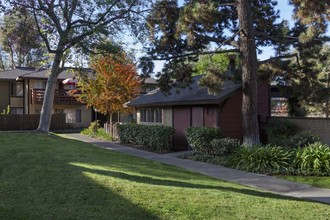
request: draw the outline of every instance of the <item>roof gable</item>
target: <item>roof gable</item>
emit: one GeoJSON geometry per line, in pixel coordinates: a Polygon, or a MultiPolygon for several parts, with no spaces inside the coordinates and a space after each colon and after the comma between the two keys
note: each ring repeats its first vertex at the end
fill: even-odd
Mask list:
{"type": "Polygon", "coordinates": [[[166,96],[162,93],[160,89],[156,89],[144,95],[138,97],[127,103],[127,106],[134,107],[161,106],[181,105],[202,104],[216,104],[230,96],[234,92],[241,88],[241,83],[237,83],[230,81],[225,82],[222,86],[222,90],[219,94],[215,95],[208,94],[208,91],[206,87],[200,87],[198,81],[202,76],[194,77],[193,82],[189,87],[183,89],[179,89],[179,92],[177,92],[178,88],[171,88],[170,95],[166,96]]]}
{"type": "MultiPolygon", "coordinates": [[[[39,69],[24,67],[17,67],[17,68],[0,72],[0,79],[7,80],[25,79],[47,79],[50,73],[50,69],[39,69]]],[[[74,74],[75,68],[64,68],[64,70],[59,74],[58,78],[59,80],[63,80],[72,77],[74,74]]]]}

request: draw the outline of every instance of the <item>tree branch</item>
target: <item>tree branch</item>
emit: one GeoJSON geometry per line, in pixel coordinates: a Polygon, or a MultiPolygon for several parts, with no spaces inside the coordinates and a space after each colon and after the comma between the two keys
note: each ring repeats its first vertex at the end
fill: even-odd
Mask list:
{"type": "Polygon", "coordinates": [[[37,16],[35,12],[33,12],[35,22],[37,29],[38,32],[40,36],[44,41],[46,45],[47,49],[49,52],[50,53],[55,53],[58,51],[51,49],[48,39],[46,35],[42,33],[37,16]]]}
{"type": "Polygon", "coordinates": [[[271,63],[281,59],[288,58],[296,57],[294,58],[296,58],[298,67],[301,68],[299,61],[299,57],[297,53],[295,53],[293,54],[283,55],[275,57],[270,58],[266,60],[260,61],[259,60],[258,65],[266,64],[267,63],[271,63]]]}
{"type": "Polygon", "coordinates": [[[174,59],[187,57],[191,56],[206,55],[218,54],[229,53],[237,53],[241,52],[237,49],[228,49],[230,50],[213,51],[197,52],[193,52],[185,54],[174,56],[166,57],[162,58],[158,57],[151,57],[146,59],[147,61],[152,60],[170,60],[174,59]]]}

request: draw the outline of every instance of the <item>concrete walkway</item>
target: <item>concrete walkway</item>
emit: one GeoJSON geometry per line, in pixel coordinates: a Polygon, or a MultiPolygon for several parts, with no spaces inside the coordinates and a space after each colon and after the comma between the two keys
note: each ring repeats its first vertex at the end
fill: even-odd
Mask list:
{"type": "Polygon", "coordinates": [[[246,172],[207,163],[182,159],[175,157],[180,154],[183,154],[179,152],[166,154],[159,154],[128,147],[113,143],[94,139],[78,134],[64,134],[64,136],[93,144],[99,147],[108,149],[147,159],[163,163],[172,165],[219,179],[244,185],[272,192],[277,194],[310,200],[330,204],[330,189],[319,188],[304,184],[289,181],[265,175],[246,172]]]}

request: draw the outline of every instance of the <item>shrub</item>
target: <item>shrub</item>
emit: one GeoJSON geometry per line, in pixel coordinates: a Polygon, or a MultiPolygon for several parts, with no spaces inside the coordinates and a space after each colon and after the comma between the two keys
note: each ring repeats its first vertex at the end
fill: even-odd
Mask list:
{"type": "Polygon", "coordinates": [[[274,146],[274,145],[279,146],[283,146],[287,144],[288,138],[289,137],[295,135],[298,131],[298,126],[295,124],[286,119],[272,118],[267,123],[266,129],[268,138],[268,143],[274,146]]]}
{"type": "Polygon", "coordinates": [[[91,122],[90,126],[87,128],[82,130],[80,133],[93,138],[97,138],[105,140],[112,140],[112,136],[106,132],[103,128],[99,128],[99,121],[93,121],[95,122],[91,122]]]}
{"type": "Polygon", "coordinates": [[[199,151],[206,154],[212,154],[212,149],[211,142],[213,139],[217,139],[222,138],[222,133],[220,129],[218,128],[197,127],[196,127],[191,127],[187,129],[186,136],[187,139],[189,144],[194,150],[199,151]]]}
{"type": "Polygon", "coordinates": [[[297,174],[302,175],[330,175],[330,147],[320,142],[316,142],[304,148],[298,149],[296,152],[296,156],[294,162],[297,174]]]}
{"type": "Polygon", "coordinates": [[[191,152],[183,154],[177,157],[184,159],[187,159],[196,161],[207,162],[212,159],[212,157],[204,154],[205,153],[198,152],[194,151],[196,152],[191,152]]]}
{"type": "Polygon", "coordinates": [[[189,152],[178,156],[179,158],[191,160],[204,162],[219,165],[224,166],[228,166],[228,162],[230,157],[230,155],[222,156],[212,156],[199,152],[195,151],[193,152],[189,152]]]}
{"type": "Polygon", "coordinates": [[[319,137],[316,136],[309,132],[302,132],[298,133],[288,139],[284,146],[290,148],[301,148],[320,141],[319,137]]]}
{"type": "Polygon", "coordinates": [[[239,140],[227,138],[222,138],[224,139],[213,139],[211,142],[211,154],[216,155],[221,155],[227,153],[231,153],[235,151],[240,145],[240,144],[239,140]]]}
{"type": "Polygon", "coordinates": [[[174,131],[172,127],[156,125],[149,126],[147,125],[135,124],[129,123],[131,124],[124,124],[118,125],[118,132],[119,138],[122,143],[132,143],[143,147],[149,150],[156,151],[167,151],[171,150],[172,146],[171,142],[174,131]]]}
{"type": "Polygon", "coordinates": [[[255,146],[251,147],[243,146],[236,151],[235,152],[229,162],[230,167],[246,171],[259,173],[274,174],[280,174],[287,173],[291,172],[292,168],[290,165],[290,161],[292,161],[292,151],[286,150],[281,147],[273,147],[268,145],[263,147],[261,146],[255,146]]]}

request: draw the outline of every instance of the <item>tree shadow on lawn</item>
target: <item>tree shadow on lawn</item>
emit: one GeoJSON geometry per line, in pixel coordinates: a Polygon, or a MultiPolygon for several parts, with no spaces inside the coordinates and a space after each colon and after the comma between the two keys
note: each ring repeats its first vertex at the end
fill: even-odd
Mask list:
{"type": "MultiPolygon", "coordinates": [[[[237,193],[252,196],[266,198],[276,199],[283,200],[300,201],[304,201],[304,200],[297,198],[286,196],[279,195],[267,192],[259,191],[251,189],[245,188],[243,185],[243,188],[237,188],[225,186],[217,186],[201,184],[195,184],[182,181],[169,180],[167,179],[153,178],[149,176],[144,176],[129,174],[123,172],[104,170],[92,169],[84,167],[77,168],[82,172],[87,172],[96,174],[106,176],[117,178],[134,182],[152,185],[161,186],[180,187],[184,188],[199,189],[204,189],[224,191],[237,193]]],[[[76,166],[78,165],[73,165],[76,166]]]]}
{"type": "Polygon", "coordinates": [[[14,143],[7,146],[0,146],[0,169],[2,170],[0,178],[0,219],[105,219],[159,219],[159,216],[127,199],[109,187],[105,187],[101,183],[86,177],[85,172],[98,174],[134,182],[158,186],[165,186],[195,189],[207,189],[231,192],[258,197],[285,200],[301,201],[302,200],[246,188],[219,186],[222,182],[213,182],[218,185],[189,183],[195,177],[198,182],[212,181],[212,178],[178,168],[103,149],[97,148],[77,140],[70,140],[58,137],[26,134],[14,135],[6,134],[6,137],[1,136],[0,140],[7,139],[6,143],[14,143]],[[75,165],[75,163],[96,166],[96,169],[75,165]],[[105,167],[106,170],[98,169],[97,166],[105,167]],[[119,169],[115,171],[111,169],[119,169]]]}
{"type": "MultiPolygon", "coordinates": [[[[56,155],[59,149],[44,147],[48,145],[34,145],[28,141],[24,144],[20,139],[22,143],[12,146],[13,150],[7,150],[5,145],[0,147],[0,219],[155,219],[159,219],[159,217],[142,207],[125,198],[110,188],[101,185],[83,176],[80,169],[73,168],[69,163],[67,158],[72,152],[56,155]],[[63,156],[63,160],[59,159],[63,156]]],[[[46,143],[51,139],[45,138],[46,143]]],[[[15,138],[21,139],[21,137],[15,136],[15,138]]],[[[63,146],[55,146],[60,148],[63,146]]]]}

